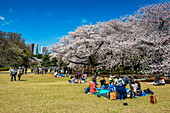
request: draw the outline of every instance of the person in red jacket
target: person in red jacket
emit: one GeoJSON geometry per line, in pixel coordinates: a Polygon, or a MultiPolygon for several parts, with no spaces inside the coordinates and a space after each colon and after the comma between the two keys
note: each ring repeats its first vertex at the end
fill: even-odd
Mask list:
{"type": "Polygon", "coordinates": [[[90,91],[92,93],[100,92],[96,89],[95,82],[96,84],[96,80],[97,79],[93,78],[91,83],[89,83],[90,91]]]}

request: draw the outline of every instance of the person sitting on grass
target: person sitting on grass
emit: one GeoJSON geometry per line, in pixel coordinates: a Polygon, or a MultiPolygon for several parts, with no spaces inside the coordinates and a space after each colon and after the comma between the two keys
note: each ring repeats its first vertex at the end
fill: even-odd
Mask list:
{"type": "Polygon", "coordinates": [[[132,100],[134,96],[135,99],[134,91],[134,87],[133,87],[135,83],[134,82],[133,78],[130,74],[129,79],[130,77],[130,84],[129,82],[130,90],[126,93],[130,93],[130,97],[132,100]]]}
{"type": "Polygon", "coordinates": [[[73,84],[74,84],[76,79],[74,78],[76,77],[72,77],[71,82],[73,84]]]}
{"type": "Polygon", "coordinates": [[[101,81],[100,79],[101,86],[104,85],[105,85],[106,81],[104,77],[103,76],[101,81]]]}
{"type": "Polygon", "coordinates": [[[123,85],[125,84],[123,80],[122,81],[122,77],[121,79],[119,74],[118,74],[116,79],[114,83],[114,84],[116,88],[117,93],[118,91],[118,96],[119,100],[123,100],[124,92],[124,86],[123,85]]]}
{"type": "Polygon", "coordinates": [[[114,83],[113,80],[109,86],[108,85],[108,89],[110,92],[114,91],[114,83]]]}
{"type": "Polygon", "coordinates": [[[140,83],[136,80],[134,80],[134,83],[132,83],[133,90],[134,96],[136,95],[140,95],[138,96],[142,95],[142,92],[140,87],[140,83]]]}
{"type": "Polygon", "coordinates": [[[96,79],[94,77],[91,82],[90,84],[89,82],[90,92],[93,93],[99,92],[96,88],[95,82],[96,84],[96,79]]]}
{"type": "Polygon", "coordinates": [[[161,78],[160,79],[160,83],[161,85],[165,85],[165,80],[161,78]]]}

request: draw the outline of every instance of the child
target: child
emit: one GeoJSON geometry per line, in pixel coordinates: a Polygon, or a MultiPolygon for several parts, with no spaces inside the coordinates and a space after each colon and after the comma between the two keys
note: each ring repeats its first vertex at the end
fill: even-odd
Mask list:
{"type": "Polygon", "coordinates": [[[114,88],[114,84],[113,80],[109,86],[108,85],[108,90],[111,92],[115,90],[114,88]]]}

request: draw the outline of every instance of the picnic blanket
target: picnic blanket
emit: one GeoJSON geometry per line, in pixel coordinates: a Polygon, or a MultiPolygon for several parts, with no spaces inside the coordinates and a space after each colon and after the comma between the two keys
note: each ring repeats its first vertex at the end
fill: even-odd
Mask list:
{"type": "Polygon", "coordinates": [[[61,74],[58,75],[61,77],[69,77],[69,75],[61,74]]]}
{"type": "MultiPolygon", "coordinates": [[[[98,95],[96,96],[101,95],[98,97],[102,96],[105,97],[109,99],[109,96],[108,95],[110,91],[101,89],[102,88],[95,88],[100,92],[96,93],[98,92],[94,93],[91,94],[93,95],[98,95]]],[[[147,95],[146,95],[145,91],[144,93],[143,91],[141,96],[137,96],[136,94],[135,98],[136,97],[149,96],[147,95]]],[[[129,92],[130,89],[125,88],[127,93],[128,92],[129,92]]],[[[127,94],[127,98],[129,98],[129,96],[131,95],[127,94]]]]}
{"type": "Polygon", "coordinates": [[[92,93],[92,95],[102,94],[106,93],[110,93],[109,92],[108,90],[104,90],[99,88],[95,88],[100,92],[96,93],[92,93]]]}

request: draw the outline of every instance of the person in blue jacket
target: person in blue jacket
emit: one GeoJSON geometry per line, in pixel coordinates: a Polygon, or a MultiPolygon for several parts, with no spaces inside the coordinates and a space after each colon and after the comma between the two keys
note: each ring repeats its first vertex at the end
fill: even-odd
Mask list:
{"type": "Polygon", "coordinates": [[[109,86],[108,85],[108,89],[110,92],[114,91],[114,82],[113,80],[109,86]]]}

